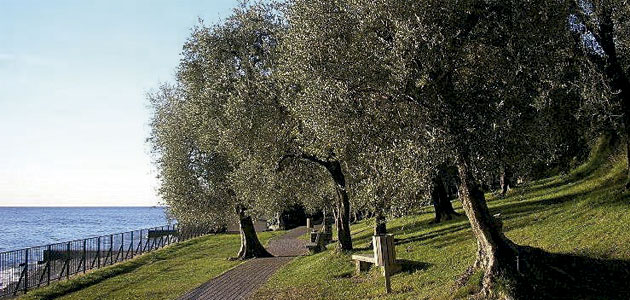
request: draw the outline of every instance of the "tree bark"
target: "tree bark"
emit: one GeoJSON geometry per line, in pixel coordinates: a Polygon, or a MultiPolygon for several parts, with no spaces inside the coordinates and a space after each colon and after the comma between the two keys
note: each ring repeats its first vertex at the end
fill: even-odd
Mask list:
{"type": "Polygon", "coordinates": [[[328,214],[327,209],[324,209],[323,211],[322,232],[325,233],[332,233],[332,225],[330,222],[330,217],[328,214]]]}
{"type": "Polygon", "coordinates": [[[241,246],[237,256],[237,258],[243,260],[252,258],[269,257],[273,256],[266,250],[260,242],[257,236],[253,222],[251,216],[246,215],[245,211],[246,211],[243,207],[239,206],[236,210],[239,217],[240,232],[241,242],[241,246]]]}
{"type": "Polygon", "coordinates": [[[435,211],[435,219],[432,223],[440,223],[443,217],[447,220],[451,220],[453,216],[459,216],[460,214],[455,211],[450,200],[445,186],[443,181],[440,176],[436,176],[433,181],[433,189],[431,195],[435,211]]]}
{"type": "Polygon", "coordinates": [[[491,216],[483,193],[480,189],[479,185],[470,169],[468,157],[464,155],[460,154],[457,162],[459,175],[461,180],[459,189],[461,202],[471,225],[472,231],[477,241],[477,253],[475,262],[468,273],[471,274],[476,270],[482,270],[484,274],[482,282],[482,289],[479,295],[484,298],[492,298],[495,292],[493,287],[496,282],[496,277],[500,274],[507,272],[514,272],[515,267],[513,266],[517,253],[516,245],[506,237],[502,231],[502,222],[491,216]]]}
{"type": "Polygon", "coordinates": [[[375,236],[382,235],[386,235],[387,233],[386,219],[384,214],[383,213],[380,209],[377,209],[377,211],[375,219],[374,234],[375,236]]]}
{"type": "Polygon", "coordinates": [[[350,207],[349,198],[346,191],[345,186],[345,179],[343,179],[343,174],[339,172],[341,176],[342,181],[335,180],[337,189],[338,199],[337,208],[338,206],[337,223],[338,245],[338,249],[344,251],[349,251],[353,249],[350,231],[350,225],[349,221],[350,215],[350,207]]]}
{"type": "Polygon", "coordinates": [[[350,231],[350,203],[346,188],[345,176],[344,175],[339,161],[332,161],[330,162],[326,162],[324,165],[331,175],[335,183],[335,187],[337,195],[336,222],[338,238],[338,249],[344,251],[349,251],[353,249],[350,231]]]}

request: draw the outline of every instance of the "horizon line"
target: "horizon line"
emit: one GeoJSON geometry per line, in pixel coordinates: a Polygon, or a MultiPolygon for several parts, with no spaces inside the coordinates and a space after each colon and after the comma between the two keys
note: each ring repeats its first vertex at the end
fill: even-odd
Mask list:
{"type": "Polygon", "coordinates": [[[62,206],[46,205],[25,205],[21,206],[7,205],[0,205],[0,208],[130,208],[139,207],[137,208],[146,207],[169,207],[165,205],[86,205],[68,206],[60,205],[62,206]]]}

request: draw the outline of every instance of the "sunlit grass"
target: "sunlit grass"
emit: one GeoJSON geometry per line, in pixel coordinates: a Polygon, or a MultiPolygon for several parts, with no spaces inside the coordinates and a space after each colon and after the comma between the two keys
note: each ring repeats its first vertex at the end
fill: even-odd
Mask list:
{"type": "MultiPolygon", "coordinates": [[[[19,299],[138,299],[174,299],[192,289],[241,263],[237,261],[231,261],[227,258],[235,256],[240,245],[239,235],[227,234],[225,235],[211,235],[198,238],[170,246],[125,262],[94,271],[85,275],[78,276],[68,281],[59,282],[47,287],[30,292],[19,299]]],[[[263,243],[281,232],[266,232],[258,235],[263,243]]]]}
{"type": "MultiPolygon", "coordinates": [[[[620,155],[612,156],[604,141],[594,149],[589,161],[568,174],[539,181],[514,190],[504,199],[487,194],[488,202],[492,214],[500,213],[505,226],[506,235],[518,244],[536,247],[555,253],[571,254],[589,258],[630,260],[630,195],[622,192],[625,181],[625,162],[620,155]]],[[[446,299],[465,297],[476,290],[479,278],[473,277],[472,283],[462,288],[455,287],[455,280],[474,262],[475,243],[466,218],[462,217],[439,224],[428,224],[434,218],[430,209],[418,215],[391,220],[388,224],[388,231],[396,236],[397,258],[414,262],[403,271],[393,276],[392,283],[393,293],[386,296],[383,277],[376,271],[356,276],[350,254],[340,254],[330,251],[297,259],[280,270],[256,295],[256,299],[446,299]]],[[[352,226],[353,240],[358,252],[371,251],[367,248],[372,232],[372,220],[367,220],[352,226]]],[[[612,291],[626,287],[610,286],[612,291]]],[[[457,211],[462,212],[460,206],[456,205],[457,211]]]]}

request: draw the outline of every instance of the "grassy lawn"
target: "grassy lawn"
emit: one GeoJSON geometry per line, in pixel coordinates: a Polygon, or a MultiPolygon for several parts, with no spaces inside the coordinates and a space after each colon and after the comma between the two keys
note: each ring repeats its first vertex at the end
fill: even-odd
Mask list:
{"type": "MultiPolygon", "coordinates": [[[[536,279],[553,283],[558,278],[574,280],[560,289],[568,290],[575,289],[570,299],[628,299],[630,295],[630,223],[630,193],[623,192],[625,165],[622,155],[611,155],[609,148],[600,146],[595,148],[588,162],[568,174],[534,182],[511,191],[507,197],[500,199],[488,193],[488,203],[493,214],[500,212],[507,236],[518,244],[540,248],[552,254],[553,259],[565,263],[555,274],[540,272],[536,279]],[[600,292],[599,297],[593,297],[592,288],[600,292]]],[[[331,250],[336,246],[329,244],[329,250],[319,254],[297,258],[282,268],[254,295],[252,299],[442,299],[465,298],[479,288],[474,281],[463,287],[455,287],[455,280],[473,263],[476,246],[467,219],[463,216],[438,224],[429,224],[433,217],[432,208],[426,208],[411,216],[389,220],[388,231],[395,235],[397,256],[403,263],[403,270],[392,277],[393,294],[384,294],[384,280],[379,271],[374,269],[366,274],[355,275],[350,253],[341,254],[331,250]]],[[[188,241],[106,268],[31,292],[19,299],[173,299],[240,263],[225,259],[236,254],[240,241],[238,235],[212,235],[188,241]]],[[[370,253],[368,246],[372,233],[373,219],[352,225],[353,242],[357,253],[370,253]]],[[[268,232],[259,235],[264,244],[279,232],[268,232]]],[[[456,209],[461,212],[461,207],[456,203],[456,209]]]]}
{"type": "MultiPolygon", "coordinates": [[[[518,244],[536,247],[555,254],[564,259],[571,258],[585,263],[566,272],[560,269],[558,276],[579,281],[583,274],[592,273],[586,283],[593,278],[604,286],[600,299],[625,298],[630,294],[628,284],[619,284],[630,277],[630,193],[623,192],[625,169],[621,154],[612,156],[606,147],[596,147],[589,161],[569,174],[538,181],[512,191],[506,198],[500,199],[487,194],[492,214],[500,213],[505,226],[506,235],[518,244]],[[604,277],[619,277],[616,282],[606,281],[604,277]],[[596,270],[591,271],[590,266],[596,266],[596,270]],[[576,268],[582,268],[575,273],[576,268]]],[[[276,273],[266,285],[254,295],[254,299],[441,299],[464,298],[478,288],[474,283],[462,288],[455,288],[455,279],[465,271],[474,260],[476,245],[466,218],[462,217],[439,224],[428,224],[433,218],[432,209],[426,209],[417,215],[390,220],[387,230],[395,235],[397,258],[406,261],[402,271],[392,277],[393,294],[386,295],[384,291],[384,279],[377,270],[371,270],[368,274],[355,275],[350,254],[341,254],[329,251],[296,259],[276,273]]],[[[353,240],[356,253],[372,251],[367,248],[372,232],[372,219],[352,225],[353,240]]],[[[576,288],[589,289],[581,283],[574,283],[576,288]]],[[[579,299],[593,299],[592,295],[582,295],[579,299]]],[[[540,280],[554,281],[544,277],[540,280]]]]}
{"type": "MultiPolygon", "coordinates": [[[[194,239],[167,247],[138,257],[131,260],[91,272],[85,275],[78,276],[68,281],[59,282],[47,287],[35,290],[18,299],[88,299],[92,300],[103,299],[174,299],[192,289],[241,263],[227,260],[230,256],[235,256],[240,245],[239,235],[227,234],[225,235],[211,235],[194,239]]],[[[258,235],[264,244],[272,237],[283,232],[266,232],[258,235]]]]}

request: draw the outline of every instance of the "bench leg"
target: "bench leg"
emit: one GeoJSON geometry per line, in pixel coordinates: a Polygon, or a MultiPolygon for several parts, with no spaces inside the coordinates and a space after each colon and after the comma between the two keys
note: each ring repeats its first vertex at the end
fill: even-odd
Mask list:
{"type": "Polygon", "coordinates": [[[361,272],[365,272],[369,270],[370,264],[371,263],[363,261],[357,260],[356,261],[356,270],[357,274],[360,274],[361,272]]]}
{"type": "Polygon", "coordinates": [[[391,271],[386,269],[389,269],[384,267],[383,269],[384,273],[385,282],[386,288],[386,292],[387,294],[391,293],[392,289],[391,288],[391,284],[390,277],[391,273],[388,271],[391,271]]]}

